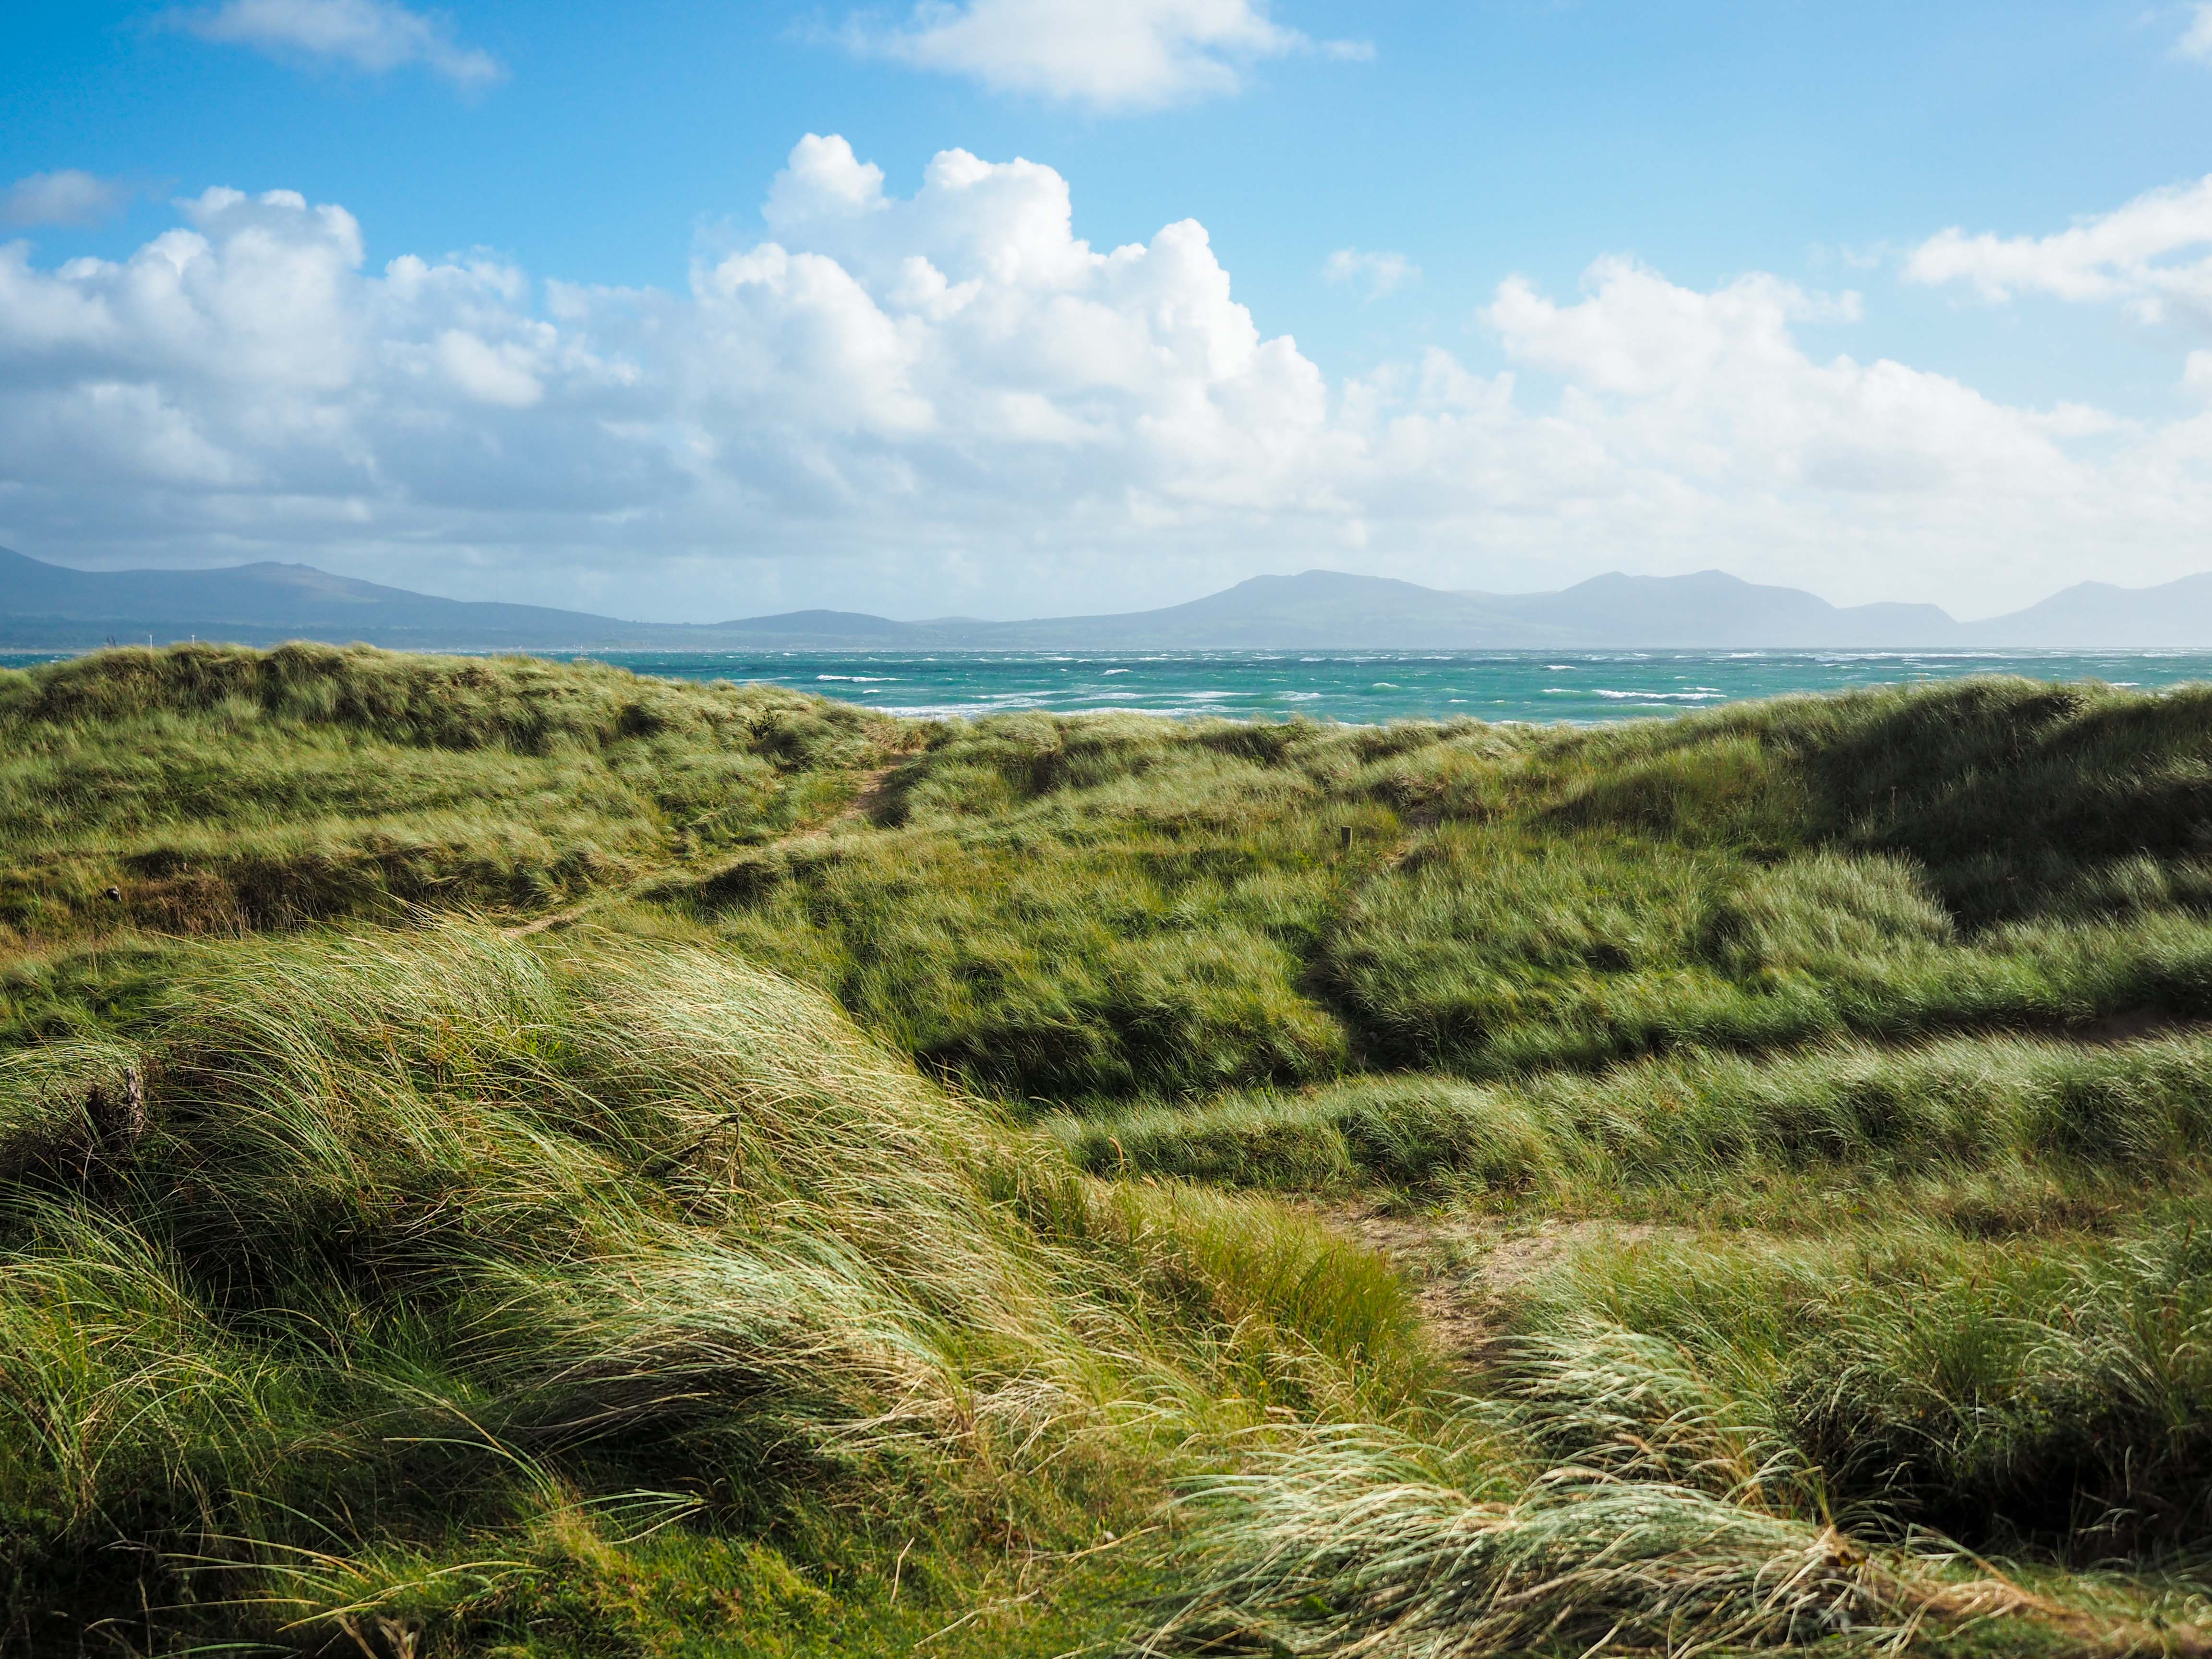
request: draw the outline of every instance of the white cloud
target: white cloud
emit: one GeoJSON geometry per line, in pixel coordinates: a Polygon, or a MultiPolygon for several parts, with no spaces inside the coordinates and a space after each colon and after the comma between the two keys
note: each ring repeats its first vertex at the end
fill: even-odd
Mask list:
{"type": "Polygon", "coordinates": [[[2120,301],[2146,322],[2164,322],[2175,309],[2212,320],[2212,176],[2198,181],[2146,192],[2116,210],[2081,220],[2065,231],[2041,237],[1968,234],[1958,228],[1948,228],[1915,249],[1905,264],[1906,280],[1929,284],[1966,282],[1986,301],[2004,302],[2021,294],[2042,294],[2072,301],[2120,301]]]}
{"type": "MultiPolygon", "coordinates": [[[[1849,327],[1857,303],[1757,273],[1699,291],[1626,259],[1599,260],[1574,296],[1506,281],[1478,317],[1507,367],[1479,374],[1440,349],[1334,386],[1289,337],[1263,332],[1194,221],[1109,251],[1075,236],[1068,182],[1048,166],[943,151],[907,198],[835,137],[804,139],[769,190],[763,240],[701,258],[683,293],[541,284],[495,258],[404,257],[371,270],[352,216],[288,192],[208,191],[184,204],[183,222],[123,259],[35,264],[25,246],[0,246],[0,543],[41,556],[127,564],[287,556],[446,588],[454,561],[505,559],[535,571],[537,599],[692,619],[821,603],[908,614],[1129,607],[1264,568],[1346,562],[1453,586],[1543,586],[1614,567],[1659,571],[1723,566],[1854,599],[1916,595],[1993,611],[2078,578],[2088,551],[2112,580],[2150,581],[2198,568],[2212,508],[2212,410],[2154,426],[2075,406],[2024,409],[1899,362],[1811,355],[1798,336],[1808,321],[1849,327]]],[[[2191,387],[2212,387],[2211,356],[2185,367],[2191,387]]]]}
{"type": "Polygon", "coordinates": [[[1756,503],[1795,499],[1812,527],[1838,527],[1861,514],[1965,515],[1997,495],[2048,494],[2054,483],[2087,475],[2061,440],[2106,429],[2112,422],[2078,409],[2035,412],[1997,404],[1956,380],[1891,362],[1813,361],[1793,337],[1793,322],[1856,317],[1856,299],[1817,297],[1769,276],[1746,276],[1708,294],[1681,289],[1634,262],[1608,258],[1592,267],[1580,302],[1562,307],[1516,281],[1505,283],[1486,314],[1511,360],[1560,376],[1570,387],[1563,410],[1586,437],[1601,439],[1612,466],[1644,474],[1653,488],[1699,489],[1717,524],[1756,503]]]}
{"type": "Polygon", "coordinates": [[[2191,21],[2173,49],[2178,55],[2202,61],[2212,61],[2212,0],[2200,0],[2193,6],[2191,21]]]}
{"type": "Polygon", "coordinates": [[[437,360],[448,381],[463,393],[479,403],[513,408],[528,408],[542,401],[544,387],[534,371],[534,356],[528,345],[512,341],[495,347],[467,330],[453,328],[440,333],[436,343],[437,360]]]}
{"type": "Polygon", "coordinates": [[[923,0],[902,26],[866,16],[851,17],[834,38],[853,52],[971,79],[992,89],[1081,103],[1104,110],[1146,109],[1239,90],[1250,65],[1263,59],[1315,50],[1339,58],[1369,58],[1372,48],[1357,41],[1317,44],[1300,32],[1272,21],[1266,0],[969,0],[963,4],[923,0]]]}
{"type": "Polygon", "coordinates": [[[1323,265],[1323,278],[1334,284],[1358,283],[1365,286],[1369,301],[1382,298],[1410,281],[1419,280],[1419,268],[1403,254],[1382,251],[1364,251],[1346,246],[1334,251],[1323,265]]]}
{"type": "Polygon", "coordinates": [[[1820,296],[1765,273],[1742,277],[1710,294],[1683,289],[1632,261],[1610,258],[1595,263],[1585,278],[1591,296],[1573,307],[1559,307],[1519,277],[1506,280],[1485,315],[1512,356],[1564,374],[1585,388],[1644,397],[1692,398],[1719,381],[1743,382],[1795,373],[1806,362],[1790,330],[1795,321],[1856,321],[1860,311],[1857,295],[1820,296]]]}
{"type": "Polygon", "coordinates": [[[0,190],[0,224],[22,226],[88,224],[106,217],[121,207],[133,193],[129,185],[77,169],[65,169],[30,174],[0,190]]]}
{"type": "Polygon", "coordinates": [[[446,17],[413,11],[394,0],[224,0],[219,7],[169,14],[175,25],[210,40],[246,46],[278,57],[337,63],[372,75],[419,64],[463,88],[478,88],[503,77],[504,67],[488,52],[459,43],[446,17]]]}

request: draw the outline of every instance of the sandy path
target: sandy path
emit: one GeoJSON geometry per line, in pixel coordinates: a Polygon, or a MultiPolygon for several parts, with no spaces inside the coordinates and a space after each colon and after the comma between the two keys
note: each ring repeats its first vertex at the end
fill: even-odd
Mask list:
{"type": "Polygon", "coordinates": [[[1492,1363],[1502,1329],[1504,1299],[1512,1288],[1552,1267],[1584,1244],[1605,1242],[1635,1243],[1662,1237],[1690,1237],[1693,1230],[1680,1226],[1605,1220],[1548,1219],[1533,1224],[1472,1214],[1395,1214],[1356,1204],[1303,1206],[1327,1224],[1352,1236],[1385,1256],[1411,1284],[1439,1354],[1455,1367],[1479,1368],[1492,1363]]]}

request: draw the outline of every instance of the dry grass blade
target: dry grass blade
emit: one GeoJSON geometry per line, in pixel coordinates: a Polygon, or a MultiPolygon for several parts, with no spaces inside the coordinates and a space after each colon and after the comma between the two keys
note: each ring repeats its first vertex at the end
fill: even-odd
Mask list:
{"type": "MultiPolygon", "coordinates": [[[[1187,1559],[1197,1587],[1176,1597],[1170,1615],[1132,1650],[1146,1655],[1284,1652],[1346,1659],[1482,1659],[1530,1652],[1663,1651],[1673,1656],[1838,1642],[1881,1649],[1902,1646],[1924,1628],[2025,1618],[2117,1652],[2149,1638],[2148,1629],[2070,1613],[2002,1579],[1961,1576],[1954,1556],[1869,1549],[1832,1528],[1765,1514],[1689,1487],[1558,1470],[1502,1498],[1437,1481],[1434,1449],[1371,1431],[1346,1431],[1258,1459],[1243,1471],[1200,1484],[1183,1502],[1194,1533],[1187,1559]]],[[[2201,1651],[2197,1632],[2168,1631],[2172,1651],[2201,1651]]]]}

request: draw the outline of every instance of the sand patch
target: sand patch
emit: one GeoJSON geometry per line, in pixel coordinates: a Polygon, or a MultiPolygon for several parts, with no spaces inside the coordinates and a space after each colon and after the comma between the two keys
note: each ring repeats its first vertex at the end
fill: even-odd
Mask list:
{"type": "Polygon", "coordinates": [[[1386,1256],[1414,1288],[1422,1314],[1440,1356],[1456,1367],[1481,1368],[1500,1359],[1505,1302],[1516,1286],[1549,1270],[1581,1248],[1599,1243],[1638,1244],[1656,1237],[1689,1238],[1694,1230],[1676,1225],[1607,1220],[1552,1218],[1533,1223],[1477,1215],[1396,1213],[1358,1205],[1312,1206],[1327,1224],[1351,1234],[1386,1256]]]}

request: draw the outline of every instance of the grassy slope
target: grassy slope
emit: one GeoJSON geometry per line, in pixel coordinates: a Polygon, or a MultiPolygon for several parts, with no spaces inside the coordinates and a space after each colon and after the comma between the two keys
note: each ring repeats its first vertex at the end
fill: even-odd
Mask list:
{"type": "Polygon", "coordinates": [[[1351,1067],[1437,1067],[1478,1079],[1595,1065],[1684,1044],[1754,1049],[1855,1032],[1891,1039],[1960,1029],[2044,1028],[2148,1006],[2212,1012],[2212,935],[2197,906],[2212,877],[2200,860],[2212,694],[2158,700],[1999,682],[1921,694],[1789,701],[1612,732],[1536,734],[1479,726],[1176,726],[1127,716],[1063,720],[1026,715],[939,731],[895,776],[873,832],[743,854],[712,874],[664,889],[750,954],[824,986],[871,1026],[972,1086],[1012,1097],[1083,1103],[1185,1097],[1227,1085],[1317,1082],[1351,1067]]]}
{"type": "Polygon", "coordinates": [[[890,720],[773,689],[680,685],[590,665],[561,666],[516,658],[466,661],[295,645],[266,654],[214,647],[112,652],[30,674],[0,672],[0,840],[9,857],[0,886],[0,939],[37,939],[128,924],[189,933],[375,911],[395,902],[526,908],[569,898],[686,856],[782,832],[834,809],[896,731],[890,720]]]}
{"type": "Polygon", "coordinates": [[[164,1609],[148,1629],[321,1642],[360,1620],[431,1620],[462,1644],[525,1635],[555,1652],[659,1613],[620,1606],[623,1587],[672,1552],[671,1595],[717,1596],[726,1642],[808,1641],[890,1613],[884,1578],[908,1544],[919,1618],[987,1583],[1009,1554],[1099,1543],[1102,1527],[1139,1525],[1168,1458],[1161,1434],[1228,1433],[1279,1410],[1357,1415],[1400,1404],[1424,1375],[1403,1296],[1376,1262],[1292,1217],[1263,1208],[1088,1184],[865,1042],[818,997],[691,941],[586,933],[539,949],[467,926],[182,950],[151,1007],[101,1037],[21,1049],[0,1070],[0,1164],[9,1182],[0,1286],[0,1515],[6,1518],[13,1635],[69,1645],[90,1616],[131,1605],[149,1577],[164,1609]],[[568,1607],[571,1559],[603,1563],[615,1605],[568,1607]],[[796,1601],[757,1605],[714,1577],[733,1564],[796,1601]],[[623,1540],[675,1519],[687,1523],[634,1559],[623,1540]],[[154,1564],[98,1547],[118,1536],[161,1548],[154,1564]]]}
{"type": "Polygon", "coordinates": [[[1158,1650],[1501,1654],[1547,1647],[1811,1644],[1881,1632],[1962,1651],[2190,1645],[2211,1527],[2212,1303],[2203,1233],[2212,1041],[2184,1022],[2212,1012],[2212,700],[2001,683],[1763,705],[1611,732],[1178,725],[1122,716],[908,726],[782,692],[641,682],[612,670],[298,649],[113,653],[0,682],[0,1646],[167,1648],[219,1637],[374,1651],[905,1651],[1048,1652],[1150,1626],[1158,1650]],[[1492,1303],[1489,1368],[1449,1376],[1425,1356],[1406,1287],[1376,1258],[1267,1194],[1358,1200],[1480,1227],[1620,1218],[1492,1303]],[[2005,1578],[1926,1541],[1927,1527],[2019,1558],[2005,1578]],[[525,939],[483,916],[576,915],[525,939]]]}

